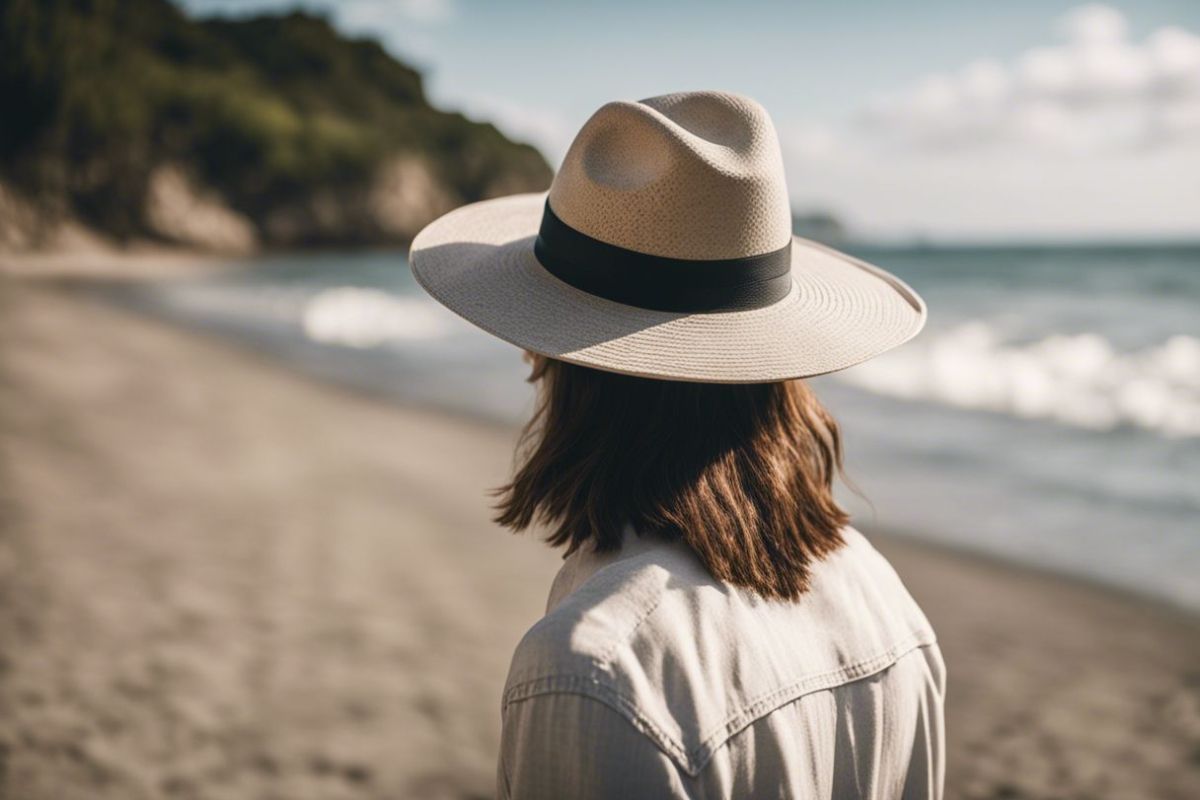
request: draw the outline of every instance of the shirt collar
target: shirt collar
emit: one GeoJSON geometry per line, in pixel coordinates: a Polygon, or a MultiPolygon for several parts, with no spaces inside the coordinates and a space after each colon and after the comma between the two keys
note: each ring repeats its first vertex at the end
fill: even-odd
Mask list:
{"type": "Polygon", "coordinates": [[[665,545],[667,541],[658,535],[652,534],[639,535],[629,524],[622,529],[621,545],[618,549],[601,553],[595,551],[593,542],[589,541],[578,548],[565,559],[553,582],[547,604],[546,613],[550,612],[567,597],[579,588],[601,569],[609,565],[665,545]]]}

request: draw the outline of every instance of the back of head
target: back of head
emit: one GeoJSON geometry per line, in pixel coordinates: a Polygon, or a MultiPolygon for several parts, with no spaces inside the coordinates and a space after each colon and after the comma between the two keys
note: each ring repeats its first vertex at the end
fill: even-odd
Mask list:
{"type": "Polygon", "coordinates": [[[573,550],[589,542],[600,552],[620,547],[624,526],[686,542],[714,577],[768,597],[794,599],[806,591],[811,563],[838,549],[848,517],[832,498],[832,481],[840,467],[841,447],[837,425],[803,383],[712,384],[650,379],[597,370],[535,355],[532,380],[539,384],[539,406],[523,437],[519,468],[512,482],[500,490],[498,522],[521,531],[537,521],[550,527],[549,542],[573,550]]]}

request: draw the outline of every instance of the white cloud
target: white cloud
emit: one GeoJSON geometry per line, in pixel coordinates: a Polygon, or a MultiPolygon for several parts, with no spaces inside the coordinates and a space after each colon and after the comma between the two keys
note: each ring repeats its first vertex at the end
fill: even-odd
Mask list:
{"type": "Polygon", "coordinates": [[[1070,12],[1059,25],[1066,38],[1055,45],[1033,48],[1008,61],[979,58],[954,71],[928,75],[898,92],[873,98],[850,121],[798,121],[780,126],[793,203],[798,209],[823,208],[842,214],[854,234],[870,238],[909,238],[915,235],[946,239],[1179,237],[1200,235],[1200,66],[1200,36],[1177,27],[1164,27],[1139,42],[1130,41],[1124,16],[1109,7],[1089,6],[1070,12]]]}
{"type": "Polygon", "coordinates": [[[1121,12],[1113,8],[1098,4],[1092,4],[1076,8],[1066,13],[1060,21],[1060,29],[1069,40],[1099,43],[1119,42],[1125,38],[1127,31],[1127,22],[1121,12]]]}
{"type": "Polygon", "coordinates": [[[965,149],[1035,150],[1061,155],[1083,155],[1197,144],[1200,140],[1200,121],[1195,110],[1200,99],[1200,36],[1176,27],[1162,28],[1141,42],[1130,41],[1124,16],[1112,7],[1091,4],[1069,12],[1059,23],[1066,41],[1029,50],[1009,64],[990,59],[975,61],[952,73],[930,75],[907,89],[875,99],[859,116],[859,133],[865,143],[885,148],[950,152],[965,149]]]}
{"type": "Polygon", "coordinates": [[[828,126],[811,123],[803,124],[792,130],[781,141],[785,157],[791,156],[800,161],[815,161],[835,158],[840,155],[841,143],[835,131],[828,126]]]}
{"type": "Polygon", "coordinates": [[[879,151],[839,136],[837,127],[822,135],[832,145],[819,156],[807,155],[785,131],[783,143],[793,206],[801,210],[822,209],[837,214],[856,237],[909,240],[915,236],[944,240],[1069,239],[1147,237],[1196,237],[1200,229],[1200,148],[1111,153],[1103,157],[1063,158],[1049,154],[993,150],[927,151],[879,151]]]}

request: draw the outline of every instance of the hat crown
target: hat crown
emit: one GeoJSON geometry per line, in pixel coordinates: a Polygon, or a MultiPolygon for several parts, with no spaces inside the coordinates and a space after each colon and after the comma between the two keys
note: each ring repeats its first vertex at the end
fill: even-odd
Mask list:
{"type": "Polygon", "coordinates": [[[756,101],[733,94],[707,91],[670,94],[638,101],[607,103],[586,122],[569,149],[551,187],[548,204],[565,224],[590,237],[628,250],[675,259],[710,260],[743,258],[773,252],[788,245],[791,239],[791,216],[778,137],[766,111],[756,101]]]}

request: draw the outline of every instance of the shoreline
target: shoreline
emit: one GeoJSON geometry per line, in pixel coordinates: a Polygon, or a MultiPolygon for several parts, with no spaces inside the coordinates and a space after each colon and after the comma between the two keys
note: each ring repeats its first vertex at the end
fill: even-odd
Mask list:
{"type": "MultiPolygon", "coordinates": [[[[358,383],[320,376],[292,366],[277,357],[270,349],[232,333],[210,329],[160,312],[152,306],[117,298],[104,297],[105,301],[127,312],[215,342],[253,356],[269,369],[279,369],[353,396],[403,411],[408,410],[440,416],[456,422],[517,434],[522,426],[480,411],[402,400],[385,390],[358,383]]],[[[1071,572],[1051,566],[1037,564],[998,552],[972,548],[967,544],[935,539],[893,524],[869,522],[858,526],[863,530],[959,557],[1020,571],[1027,570],[1050,579],[1066,581],[1102,592],[1114,593],[1153,609],[1200,622],[1200,610],[1129,584],[1118,584],[1081,572],[1071,572]]],[[[97,282],[85,277],[47,278],[49,285],[70,291],[78,291],[83,298],[98,288],[103,290],[105,282],[97,282]]],[[[135,276],[119,278],[132,284],[142,283],[142,279],[135,276]]]]}
{"type": "Polygon", "coordinates": [[[1200,612],[1185,605],[1173,602],[1164,597],[1147,593],[1134,587],[1113,584],[1085,574],[1068,572],[1051,567],[1026,562],[997,553],[972,549],[967,546],[923,537],[920,533],[895,526],[867,523],[857,527],[866,533],[921,550],[932,556],[944,556],[953,560],[973,563],[982,568],[1008,571],[1045,581],[1070,585],[1077,590],[1107,596],[1126,604],[1143,608],[1148,613],[1173,618],[1181,624],[1196,626],[1197,636],[1200,636],[1200,612]]]}
{"type": "MultiPolygon", "coordinates": [[[[127,311],[57,282],[0,277],[0,376],[21,391],[0,396],[0,653],[8,666],[0,675],[0,744],[6,754],[0,792],[32,799],[160,797],[170,786],[191,787],[193,796],[253,797],[269,790],[288,796],[489,796],[498,734],[498,693],[513,645],[539,615],[559,558],[532,535],[513,537],[493,527],[484,490],[508,472],[514,428],[398,406],[369,393],[308,378],[225,340],[127,311]]],[[[1192,613],[1135,593],[864,525],[933,620],[950,671],[948,797],[1192,797],[1200,786],[1200,622],[1192,613]]]]}
{"type": "MultiPolygon", "coordinates": [[[[1048,580],[1069,582],[1083,589],[1119,596],[1127,602],[1142,605],[1155,613],[1178,616],[1181,620],[1195,623],[1200,636],[1200,611],[1132,586],[1109,583],[1100,578],[1019,560],[1001,553],[974,549],[967,545],[922,536],[920,532],[885,523],[855,523],[851,523],[864,532],[954,558],[977,562],[982,565],[1029,573],[1048,580]]],[[[315,375],[291,367],[267,350],[234,335],[205,329],[137,305],[113,304],[130,313],[211,341],[252,356],[267,369],[279,369],[359,399],[389,408],[441,417],[453,423],[478,427],[516,436],[522,428],[520,424],[508,422],[482,412],[399,400],[384,390],[315,375]]],[[[95,286],[86,279],[82,281],[63,281],[61,287],[85,295],[95,286]]]]}

